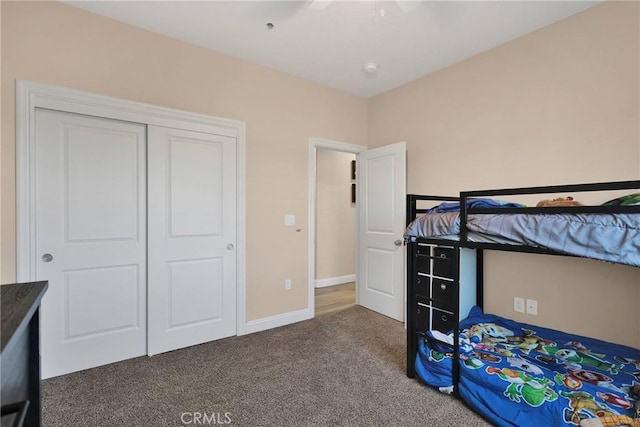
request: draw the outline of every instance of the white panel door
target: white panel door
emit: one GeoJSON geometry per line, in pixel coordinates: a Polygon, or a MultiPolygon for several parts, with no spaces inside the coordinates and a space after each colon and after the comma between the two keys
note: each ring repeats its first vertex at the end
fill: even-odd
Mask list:
{"type": "Polygon", "coordinates": [[[149,210],[148,268],[149,280],[149,313],[148,350],[151,355],[230,336],[236,332],[236,138],[154,126],[149,126],[148,154],[149,210]]]}
{"type": "Polygon", "coordinates": [[[404,317],[404,283],[405,253],[402,242],[405,225],[406,169],[406,144],[402,142],[358,153],[358,202],[359,207],[358,296],[359,304],[389,317],[402,321],[404,317]]]}
{"type": "Polygon", "coordinates": [[[47,378],[146,354],[146,211],[145,160],[146,138],[144,125],[46,110],[37,110],[35,141],[36,177],[35,181],[36,249],[38,256],[36,271],[37,280],[49,280],[49,288],[43,299],[41,313],[42,377],[47,378]]]}

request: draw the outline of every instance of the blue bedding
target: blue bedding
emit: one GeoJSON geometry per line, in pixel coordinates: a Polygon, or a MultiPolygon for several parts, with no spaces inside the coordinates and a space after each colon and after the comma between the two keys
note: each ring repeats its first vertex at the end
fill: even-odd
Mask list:
{"type": "MultiPolygon", "coordinates": [[[[635,401],[632,395],[632,388],[640,383],[640,350],[599,340],[526,324],[484,313],[475,306],[468,317],[460,323],[460,371],[459,394],[468,405],[498,426],[576,426],[582,419],[606,416],[633,417],[635,401]]],[[[415,363],[417,375],[427,384],[438,387],[446,387],[452,384],[451,370],[453,361],[450,347],[433,340],[420,339],[415,363]]]]}
{"type": "Polygon", "coordinates": [[[517,214],[503,215],[489,214],[473,215],[468,217],[467,226],[470,232],[495,236],[524,245],[547,248],[562,253],[640,267],[640,214],[619,214],[541,214],[535,215],[517,214]]]}
{"type": "MultiPolygon", "coordinates": [[[[640,214],[620,213],[618,214],[472,214],[467,217],[468,240],[476,242],[490,242],[546,248],[562,253],[616,263],[640,267],[640,214]]],[[[455,212],[424,214],[412,222],[405,231],[405,238],[411,240],[417,237],[434,238],[443,238],[447,236],[456,235],[460,232],[459,214],[455,212]]]]}
{"type": "MultiPolygon", "coordinates": [[[[469,198],[466,203],[467,208],[504,208],[511,207],[515,208],[524,207],[526,206],[518,203],[486,198],[469,198]]],[[[460,212],[460,202],[444,202],[428,210],[428,213],[460,212]]]]}

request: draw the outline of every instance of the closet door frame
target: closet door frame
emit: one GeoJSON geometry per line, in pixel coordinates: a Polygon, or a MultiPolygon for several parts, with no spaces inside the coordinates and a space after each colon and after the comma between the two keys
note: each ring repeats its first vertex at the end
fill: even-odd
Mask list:
{"type": "Polygon", "coordinates": [[[36,108],[41,108],[158,126],[181,129],[226,136],[236,138],[237,142],[236,182],[237,200],[237,237],[236,260],[237,273],[236,282],[236,335],[244,335],[246,330],[246,251],[245,224],[246,220],[245,201],[246,190],[245,177],[246,137],[246,126],[244,122],[193,113],[90,93],[62,87],[21,80],[16,80],[16,212],[17,220],[16,231],[17,251],[16,256],[17,282],[29,282],[35,280],[37,256],[35,249],[35,114],[36,108]]]}

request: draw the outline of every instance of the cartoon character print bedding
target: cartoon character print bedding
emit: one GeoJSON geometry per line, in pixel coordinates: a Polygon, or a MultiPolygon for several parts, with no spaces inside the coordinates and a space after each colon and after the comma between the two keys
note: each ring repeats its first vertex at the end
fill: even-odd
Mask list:
{"type": "MultiPolygon", "coordinates": [[[[468,318],[460,322],[460,368],[459,395],[474,409],[498,426],[565,426],[588,425],[589,421],[603,421],[599,425],[637,425],[636,412],[640,406],[640,350],[595,339],[568,334],[563,332],[521,323],[494,315],[484,314],[480,308],[474,306],[468,318]]],[[[452,383],[452,334],[446,337],[436,332],[428,332],[425,338],[420,340],[416,360],[416,373],[425,383],[449,391],[452,383]]]]}

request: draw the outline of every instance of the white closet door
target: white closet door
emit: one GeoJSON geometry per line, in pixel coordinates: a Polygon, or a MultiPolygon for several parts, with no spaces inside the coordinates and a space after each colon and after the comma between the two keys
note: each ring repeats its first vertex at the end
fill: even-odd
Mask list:
{"type": "Polygon", "coordinates": [[[148,181],[149,237],[148,241],[149,309],[148,352],[154,354],[234,335],[236,328],[236,139],[204,133],[148,126],[148,181]]]}
{"type": "Polygon", "coordinates": [[[44,110],[37,110],[35,142],[35,199],[37,267],[36,272],[37,280],[49,280],[49,289],[43,299],[41,312],[42,376],[46,378],[146,354],[146,260],[145,125],[44,110]]]}

